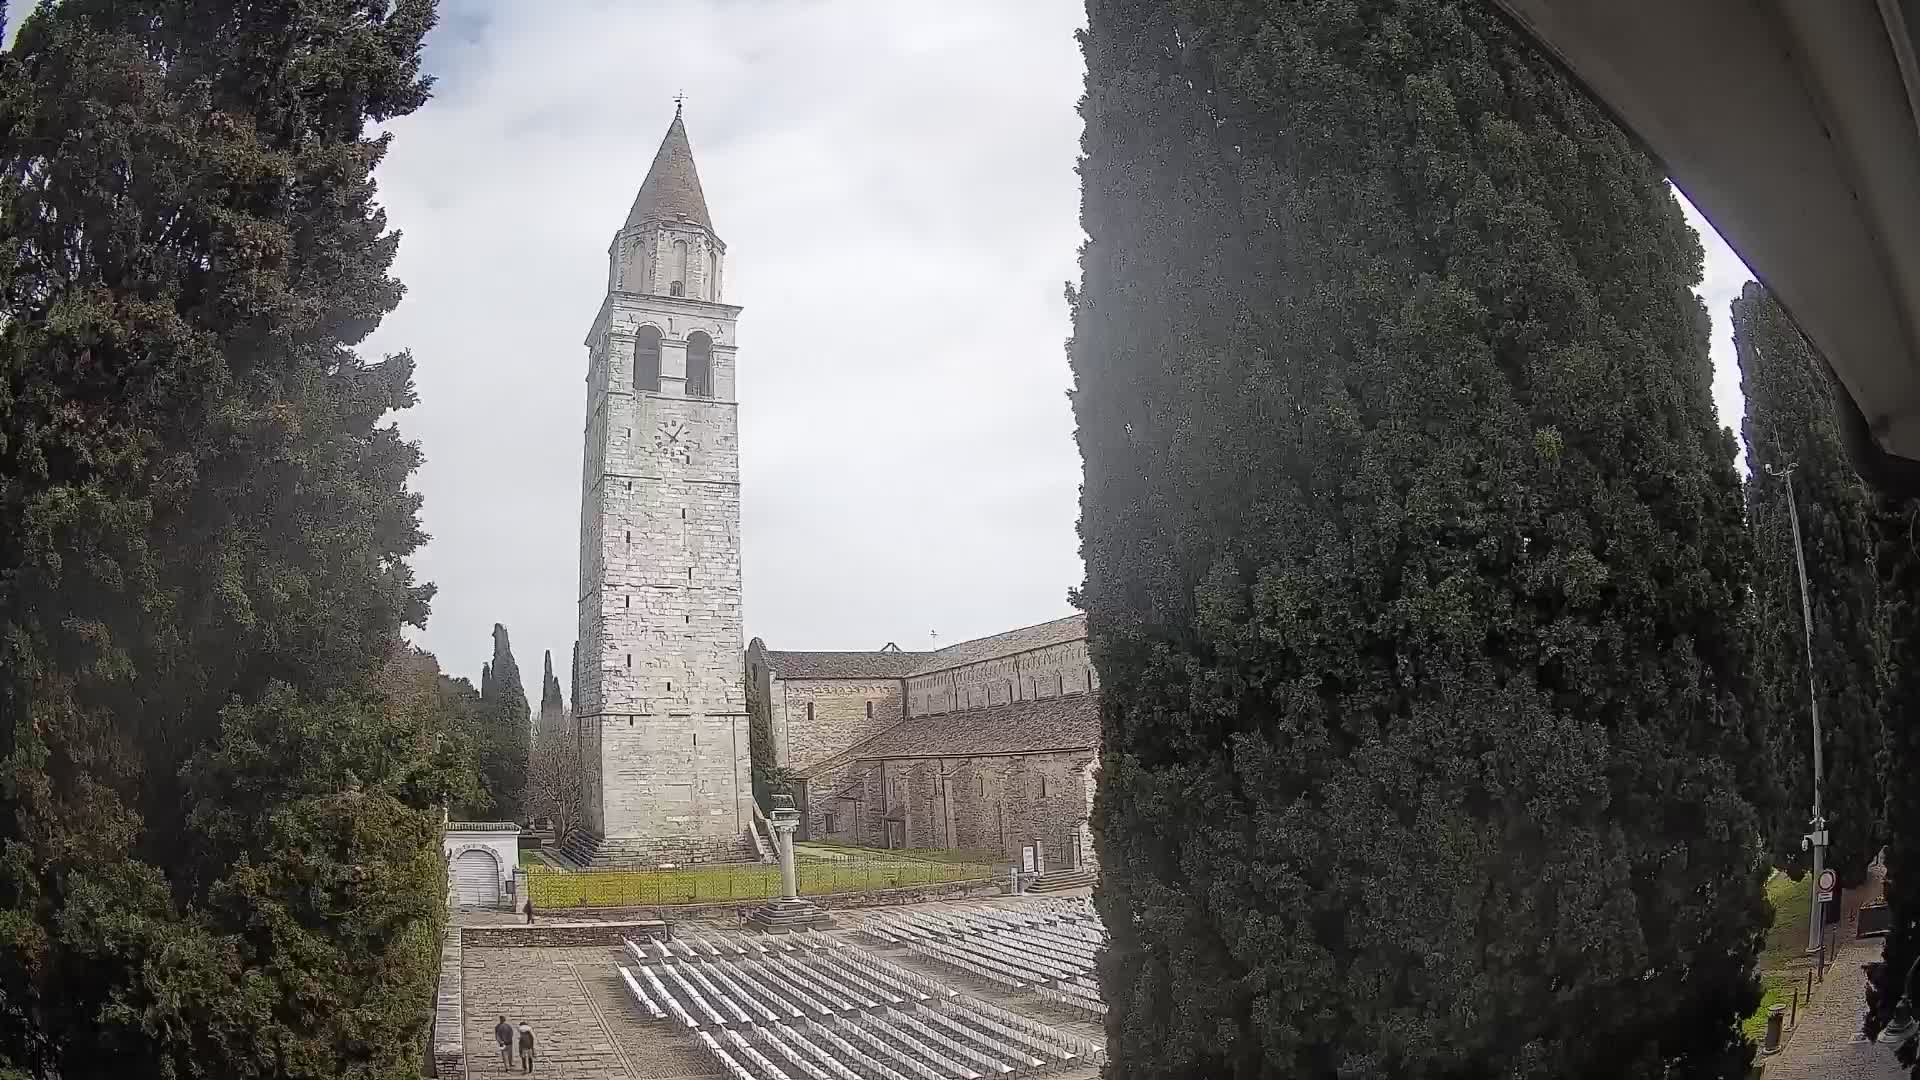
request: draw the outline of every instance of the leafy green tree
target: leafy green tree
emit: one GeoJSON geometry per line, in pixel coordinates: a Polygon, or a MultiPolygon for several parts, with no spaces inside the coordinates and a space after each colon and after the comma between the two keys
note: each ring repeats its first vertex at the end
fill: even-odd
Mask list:
{"type": "Polygon", "coordinates": [[[1782,790],[1768,826],[1775,864],[1798,873],[1807,868],[1801,845],[1813,803],[1808,652],[1785,480],[1771,472],[1791,465],[1813,624],[1812,671],[1818,688],[1823,740],[1823,803],[1832,842],[1827,859],[1847,888],[1861,884],[1883,843],[1880,699],[1884,638],[1879,606],[1871,494],[1850,462],[1839,430],[1830,375],[1796,326],[1759,283],[1749,282],[1732,307],[1734,338],[1746,404],[1744,435],[1748,452],[1747,502],[1755,549],[1753,584],[1759,637],[1754,659],[1757,709],[1768,733],[1773,777],[1782,790]]]}
{"type": "Polygon", "coordinates": [[[375,125],[410,113],[427,99],[419,48],[436,15],[432,1],[46,0],[27,17],[0,65],[0,693],[0,1071],[44,1077],[415,1077],[437,968],[444,893],[436,804],[464,786],[426,711],[396,706],[380,687],[402,623],[423,623],[431,590],[415,583],[405,559],[424,539],[406,482],[420,455],[384,417],[415,402],[408,355],[370,361],[356,351],[403,292],[389,272],[398,242],[376,202],[372,174],[389,144],[375,125]]]}
{"type": "Polygon", "coordinates": [[[432,712],[434,726],[456,753],[471,783],[454,791],[446,804],[451,821],[485,821],[493,818],[493,804],[481,776],[481,763],[484,751],[493,737],[492,712],[483,702],[480,692],[465,678],[450,677],[440,672],[436,661],[423,691],[432,712]]]}
{"type": "Polygon", "coordinates": [[[532,738],[530,710],[506,627],[496,623],[493,629],[494,650],[491,662],[483,667],[482,705],[486,731],[481,747],[480,772],[495,818],[525,823],[527,814],[527,788],[532,738]]]}
{"type": "Polygon", "coordinates": [[[1733,446],[1712,405],[1699,246],[1659,170],[1483,4],[1424,0],[1089,0],[1081,284],[1072,293],[1076,432],[1084,460],[1082,593],[1104,691],[1097,900],[1113,941],[1100,964],[1113,1075],[1392,1078],[1743,1077],[1752,1053],[1737,1024],[1759,1001],[1753,967],[1766,917],[1754,793],[1766,766],[1758,725],[1743,709],[1749,552],[1733,446]]]}

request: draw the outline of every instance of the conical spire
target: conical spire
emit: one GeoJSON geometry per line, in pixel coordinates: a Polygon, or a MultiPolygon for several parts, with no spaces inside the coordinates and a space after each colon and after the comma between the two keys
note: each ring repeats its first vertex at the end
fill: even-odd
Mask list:
{"type": "Polygon", "coordinates": [[[636,198],[626,223],[629,228],[647,220],[688,221],[713,230],[683,121],[678,108],[636,198]]]}

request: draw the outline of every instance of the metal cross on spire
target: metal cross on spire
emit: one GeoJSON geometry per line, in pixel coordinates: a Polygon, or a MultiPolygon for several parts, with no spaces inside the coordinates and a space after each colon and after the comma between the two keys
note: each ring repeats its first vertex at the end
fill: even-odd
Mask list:
{"type": "Polygon", "coordinates": [[[675,94],[673,98],[676,105],[676,118],[680,117],[684,101],[686,96],[683,90],[675,94]]]}

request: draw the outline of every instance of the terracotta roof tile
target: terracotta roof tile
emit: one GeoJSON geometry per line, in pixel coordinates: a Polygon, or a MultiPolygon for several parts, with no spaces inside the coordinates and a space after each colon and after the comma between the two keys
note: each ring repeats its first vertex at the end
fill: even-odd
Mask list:
{"type": "Polygon", "coordinates": [[[991,754],[1030,753],[1095,748],[1100,742],[1099,692],[1085,692],[907,719],[841,754],[842,759],[949,757],[991,754]]]}
{"type": "Polygon", "coordinates": [[[910,673],[918,675],[941,671],[1085,638],[1087,634],[1084,613],[1067,617],[986,637],[955,644],[930,653],[921,653],[924,662],[910,673]]]}
{"type": "Polygon", "coordinates": [[[917,664],[930,654],[922,652],[876,651],[781,651],[768,650],[765,654],[771,672],[782,679],[900,679],[911,673],[917,664]]]}

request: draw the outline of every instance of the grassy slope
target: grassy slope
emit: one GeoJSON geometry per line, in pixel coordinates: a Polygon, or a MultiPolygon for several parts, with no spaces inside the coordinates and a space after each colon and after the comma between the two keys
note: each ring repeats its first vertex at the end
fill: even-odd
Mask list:
{"type": "Polygon", "coordinates": [[[1798,883],[1777,874],[1768,881],[1766,888],[1768,900],[1774,911],[1774,920],[1758,963],[1764,996],[1759,1006],[1743,1025],[1746,1035],[1757,1040],[1763,1035],[1768,1007],[1774,1004],[1789,1004],[1795,987],[1805,987],[1806,950],[1812,877],[1804,874],[1798,883]]]}

